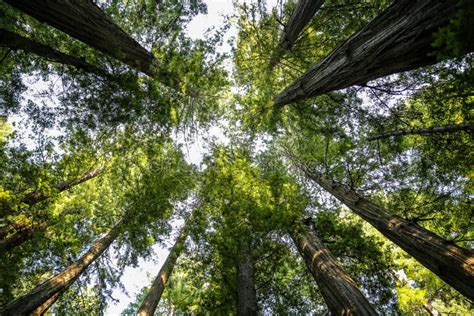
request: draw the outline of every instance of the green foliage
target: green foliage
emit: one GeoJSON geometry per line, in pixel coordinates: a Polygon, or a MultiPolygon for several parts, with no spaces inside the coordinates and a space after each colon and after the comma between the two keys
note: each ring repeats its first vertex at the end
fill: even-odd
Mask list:
{"type": "MultiPolygon", "coordinates": [[[[201,0],[182,1],[172,0],[106,0],[98,3],[114,22],[149,50],[164,69],[153,79],[107,57],[67,35],[0,3],[0,26],[86,61],[110,74],[104,78],[47,60],[27,52],[0,48],[0,229],[2,241],[26,228],[37,227],[27,240],[0,257],[0,307],[31,290],[34,286],[70,265],[121,218],[126,217],[123,231],[110,248],[73,283],[49,312],[60,315],[100,315],[112,301],[112,289],[122,289],[121,276],[126,266],[137,266],[140,258],[150,258],[153,248],[169,238],[176,218],[192,212],[193,223],[187,245],[177,263],[159,305],[157,314],[235,314],[238,259],[245,246],[254,267],[259,314],[291,315],[328,313],[324,300],[288,233],[303,220],[311,217],[319,237],[381,314],[424,315],[429,308],[434,313],[472,314],[472,304],[346,209],[303,175],[297,168],[300,163],[358,191],[395,214],[418,224],[465,248],[473,249],[472,170],[473,152],[472,131],[445,134],[407,135],[368,141],[371,137],[391,131],[473,122],[474,81],[472,55],[462,56],[461,52],[472,49],[472,1],[459,1],[457,17],[433,36],[438,58],[459,57],[433,66],[376,80],[365,85],[331,93],[288,107],[273,107],[274,96],[389,5],[390,0],[327,1],[288,52],[279,51],[277,47],[284,26],[293,11],[296,1],[279,2],[275,8],[267,8],[265,1],[235,2],[235,14],[228,24],[196,41],[186,35],[187,22],[208,10],[201,0]],[[189,132],[201,136],[217,125],[225,127],[228,146],[204,138],[207,151],[200,167],[190,165],[178,142],[182,133],[187,141],[189,132]],[[233,22],[237,33],[231,57],[217,52],[233,22]],[[100,168],[102,174],[62,192],[59,185],[78,180],[85,174],[100,168]],[[28,204],[25,197],[38,193],[49,197],[38,203],[28,204]],[[279,62],[269,67],[273,57],[279,62]]],[[[148,289],[144,288],[121,315],[134,315],[148,289]]]]}
{"type": "Polygon", "coordinates": [[[449,58],[455,56],[460,57],[466,52],[472,51],[473,47],[471,41],[474,37],[474,23],[472,20],[472,16],[474,13],[474,5],[471,1],[463,0],[458,0],[456,6],[457,13],[455,18],[451,19],[450,24],[442,28],[434,34],[435,39],[432,45],[439,50],[436,53],[438,58],[443,59],[449,58]]]}
{"type": "Polygon", "coordinates": [[[137,312],[142,302],[149,290],[150,289],[146,287],[141,289],[141,290],[137,295],[134,301],[130,303],[129,304],[121,313],[121,316],[129,316],[136,315],[137,312]]]}

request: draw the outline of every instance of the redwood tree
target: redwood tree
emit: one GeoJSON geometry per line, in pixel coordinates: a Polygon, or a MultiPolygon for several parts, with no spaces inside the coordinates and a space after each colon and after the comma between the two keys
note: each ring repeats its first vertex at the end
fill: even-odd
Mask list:
{"type": "Polygon", "coordinates": [[[157,306],[160,301],[163,291],[165,290],[166,284],[172,272],[178,258],[181,252],[184,248],[184,244],[187,236],[187,230],[185,225],[182,229],[174,245],[171,249],[166,260],[161,268],[154,281],[149,291],[143,301],[137,313],[138,316],[154,315],[157,306]]]}
{"type": "Polygon", "coordinates": [[[419,262],[438,276],[444,281],[469,299],[474,299],[474,253],[470,250],[461,247],[443,238],[415,223],[394,215],[389,212],[382,207],[368,200],[349,187],[331,180],[318,171],[310,170],[305,166],[300,166],[307,176],[343,203],[358,215],[369,223],[385,236],[412,256],[419,262]]]}
{"type": "MultiPolygon", "coordinates": [[[[96,168],[98,169],[93,169],[80,176],[79,178],[71,180],[61,182],[55,185],[56,192],[62,192],[68,190],[73,187],[80,184],[85,182],[98,176],[103,172],[103,168],[96,168]]],[[[41,202],[51,197],[51,195],[40,191],[35,191],[27,194],[22,200],[22,202],[31,205],[41,202]]]]}
{"type": "Polygon", "coordinates": [[[58,294],[67,289],[81,274],[92,263],[104,252],[119,235],[122,229],[123,220],[121,220],[104,236],[96,240],[86,253],[80,258],[64,270],[37,286],[27,294],[20,297],[13,302],[7,305],[1,312],[2,315],[19,315],[35,313],[38,308],[43,312],[57,299],[58,294]]]}
{"type": "Polygon", "coordinates": [[[72,1],[68,1],[42,0],[38,1],[18,0],[6,0],[7,3],[25,13],[64,32],[77,39],[109,56],[113,57],[138,70],[145,73],[150,76],[154,76],[158,74],[165,74],[166,70],[160,66],[152,54],[143,47],[110,19],[94,2],[86,0],[72,1]]]}
{"type": "Polygon", "coordinates": [[[290,50],[301,33],[324,3],[324,0],[299,0],[288,22],[285,26],[278,45],[270,61],[270,68],[271,68],[278,63],[278,60],[286,51],[290,50]]]}
{"type": "Polygon", "coordinates": [[[69,55],[61,52],[51,47],[2,28],[0,28],[0,47],[7,47],[13,50],[22,50],[28,53],[32,53],[51,61],[66,65],[69,65],[89,73],[93,73],[103,77],[109,77],[108,73],[102,69],[86,62],[85,59],[69,55]]]}
{"type": "Polygon", "coordinates": [[[257,315],[257,298],[255,284],[255,279],[254,264],[250,248],[249,241],[243,239],[238,242],[238,251],[236,260],[237,270],[237,315],[243,316],[246,315],[257,315]]]}
{"type": "MultiPolygon", "coordinates": [[[[309,70],[281,92],[275,99],[275,105],[280,106],[317,96],[322,94],[356,85],[362,85],[376,78],[433,64],[438,61],[433,44],[434,38],[433,34],[441,27],[446,26],[456,13],[456,1],[405,0],[395,1],[395,2],[359,31],[354,34],[326,57],[319,61],[309,70]]],[[[465,53],[474,49],[472,43],[462,47],[465,53]]]]}
{"type": "Polygon", "coordinates": [[[311,227],[311,222],[300,225],[293,231],[290,234],[309,270],[315,279],[329,309],[333,315],[378,315],[359,289],[354,281],[343,269],[336,259],[324,245],[311,227]]]}

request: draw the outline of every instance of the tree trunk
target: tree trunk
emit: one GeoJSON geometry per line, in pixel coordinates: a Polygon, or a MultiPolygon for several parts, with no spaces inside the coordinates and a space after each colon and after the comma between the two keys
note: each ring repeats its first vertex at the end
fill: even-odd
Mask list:
{"type": "Polygon", "coordinates": [[[117,25],[95,4],[90,0],[37,0],[33,1],[27,0],[5,0],[8,4],[33,17],[42,22],[46,23],[96,49],[107,55],[115,58],[134,68],[151,76],[155,75],[154,69],[156,61],[150,52],[144,48],[117,25]]]}
{"type": "Polygon", "coordinates": [[[29,315],[33,316],[41,316],[57,301],[64,291],[60,291],[62,292],[58,292],[37,308],[29,315]]]}
{"type": "MultiPolygon", "coordinates": [[[[322,94],[356,85],[363,85],[369,81],[377,78],[400,72],[414,69],[436,63],[437,59],[433,52],[433,33],[446,24],[455,16],[455,7],[456,1],[450,0],[443,1],[437,0],[400,0],[395,2],[359,31],[355,33],[347,40],[327,56],[318,62],[313,67],[280,93],[275,100],[275,105],[280,106],[317,96],[322,94]]],[[[474,48],[472,42],[463,50],[470,51],[474,48]]]]}
{"type": "Polygon", "coordinates": [[[136,315],[142,316],[153,315],[160,300],[163,292],[165,288],[167,282],[173,270],[175,264],[180,254],[184,247],[185,240],[187,235],[187,229],[185,225],[181,231],[179,235],[166,260],[161,268],[150,289],[139,309],[136,315]]]}
{"type": "Polygon", "coordinates": [[[8,251],[20,245],[24,242],[31,238],[36,231],[46,228],[46,221],[38,224],[26,226],[19,230],[9,237],[5,239],[0,240],[0,257],[4,255],[8,251]]]}
{"type": "Polygon", "coordinates": [[[60,273],[52,277],[39,285],[27,294],[17,299],[5,307],[0,313],[2,315],[23,315],[31,313],[45,304],[57,294],[65,290],[79,277],[82,272],[104,252],[117,237],[121,231],[123,220],[121,220],[104,236],[95,241],[91,247],[83,256],[60,273]]]}
{"type": "Polygon", "coordinates": [[[270,69],[274,67],[278,62],[281,57],[286,51],[290,50],[300,34],[305,27],[311,20],[324,3],[324,0],[299,0],[287,24],[284,28],[282,36],[279,42],[279,45],[275,52],[270,61],[270,69]]]}
{"type": "Polygon", "coordinates": [[[237,261],[237,315],[242,316],[257,315],[257,301],[255,284],[254,267],[253,260],[251,255],[250,246],[248,241],[241,240],[239,243],[239,247],[237,261]]]}
{"type": "MultiPolygon", "coordinates": [[[[62,192],[67,190],[73,187],[86,181],[96,177],[102,173],[103,168],[97,168],[99,169],[94,169],[88,172],[77,179],[69,181],[64,181],[54,186],[58,192],[62,192]]],[[[30,206],[48,199],[51,195],[39,191],[35,191],[26,195],[22,200],[23,203],[30,205],[30,206]]]]}
{"type": "MultiPolygon", "coordinates": [[[[9,251],[25,242],[33,237],[35,233],[40,230],[44,230],[48,226],[48,222],[44,221],[40,221],[36,223],[33,223],[27,220],[23,220],[17,223],[10,223],[4,227],[0,228],[0,256],[4,255],[5,252],[9,251]]],[[[66,210],[61,213],[61,215],[65,215],[69,214],[78,213],[77,210],[66,210]]]]}
{"type": "Polygon", "coordinates": [[[473,129],[470,124],[461,124],[457,125],[435,126],[427,128],[421,128],[417,129],[405,130],[394,131],[386,133],[376,136],[368,138],[368,141],[371,141],[383,139],[396,136],[407,135],[414,135],[414,134],[418,135],[438,133],[445,133],[461,131],[469,131],[473,129]]]}
{"type": "Polygon", "coordinates": [[[387,238],[407,252],[419,262],[438,276],[444,281],[469,299],[474,300],[474,252],[459,246],[412,222],[391,214],[382,207],[371,202],[348,187],[334,181],[315,171],[310,171],[306,166],[301,166],[306,175],[339,200],[374,227],[387,238]]]}
{"type": "Polygon", "coordinates": [[[317,283],[323,297],[332,315],[378,315],[360,291],[351,277],[347,274],[340,265],[337,260],[323,244],[312,229],[308,225],[304,224],[299,227],[298,231],[291,232],[291,236],[312,275],[317,283]]]}
{"type": "Polygon", "coordinates": [[[0,47],[7,47],[13,50],[22,50],[26,52],[30,52],[51,61],[66,65],[69,65],[86,72],[95,74],[103,77],[107,77],[111,76],[103,70],[95,66],[88,63],[83,59],[65,54],[46,45],[37,42],[4,29],[0,29],[0,47]]]}

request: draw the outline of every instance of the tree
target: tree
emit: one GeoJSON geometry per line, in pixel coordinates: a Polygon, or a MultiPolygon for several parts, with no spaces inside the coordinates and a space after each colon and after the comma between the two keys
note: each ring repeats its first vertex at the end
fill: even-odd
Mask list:
{"type": "MultiPolygon", "coordinates": [[[[24,221],[9,223],[0,229],[0,255],[2,255],[6,252],[20,245],[32,237],[35,232],[46,228],[48,222],[42,221],[35,223],[29,223],[29,221],[24,219],[24,221]]],[[[66,191],[75,186],[94,178],[98,176],[103,172],[104,168],[100,167],[89,171],[81,176],[77,179],[62,182],[55,185],[55,191],[60,192],[66,191]]],[[[21,199],[20,203],[30,206],[41,202],[51,197],[52,194],[36,191],[27,194],[21,199]]],[[[12,209],[7,209],[2,212],[4,216],[15,211],[12,209]]]]}
{"type": "Polygon", "coordinates": [[[243,238],[237,241],[238,244],[236,270],[237,268],[237,278],[236,282],[237,286],[237,315],[257,315],[257,297],[255,281],[254,263],[250,249],[251,245],[251,241],[246,238],[243,238]]]}
{"type": "MultiPolygon", "coordinates": [[[[107,208],[116,205],[122,209],[118,216],[127,213],[127,221],[123,229],[127,233],[113,238],[120,244],[129,247],[122,261],[134,263],[138,254],[149,251],[148,246],[155,241],[158,234],[162,234],[166,229],[166,219],[172,215],[173,204],[186,196],[187,190],[192,183],[192,169],[184,162],[180,153],[172,146],[155,139],[151,143],[141,147],[128,156],[125,152],[121,152],[122,157],[116,157],[111,158],[110,172],[106,173],[100,183],[86,183],[93,188],[81,186],[86,196],[79,195],[77,201],[73,201],[74,208],[80,208],[79,212],[75,212],[76,220],[69,221],[67,211],[59,212],[60,221],[43,210],[43,216],[47,215],[48,228],[44,233],[52,237],[47,239],[33,239],[21,249],[15,249],[2,264],[10,264],[16,260],[27,250],[46,253],[58,247],[61,253],[68,248],[73,250],[75,236],[70,230],[76,231],[80,234],[86,232],[77,222],[92,226],[86,236],[80,237],[82,243],[87,242],[88,238],[100,232],[100,226],[106,224],[110,216],[115,214],[107,208]],[[118,183],[125,178],[129,181],[126,185],[117,186],[112,183],[118,183]],[[163,183],[170,184],[169,190],[163,189],[163,183]],[[124,161],[129,161],[129,166],[123,165],[124,161]],[[90,218],[85,223],[83,217],[90,218]],[[145,222],[149,224],[138,224],[145,222]]],[[[74,281],[80,277],[80,273],[91,264],[90,257],[85,256],[77,260],[76,265],[80,264],[83,269],[74,276],[74,281]],[[84,264],[84,257],[88,260],[84,264]]],[[[66,290],[73,282],[66,282],[61,290],[66,290]]],[[[84,246],[82,244],[76,252],[81,252],[84,246]]],[[[63,203],[66,210],[70,207],[67,203],[63,203]]],[[[103,245],[102,252],[107,249],[107,245],[103,245]]],[[[66,263],[71,260],[68,253],[66,263]]],[[[3,287],[8,295],[8,287],[3,287]]],[[[34,274],[36,265],[31,269],[34,274]]],[[[92,247],[91,251],[95,251],[96,247],[92,247]]],[[[106,290],[102,285],[102,291],[106,290]]]]}
{"type": "Polygon", "coordinates": [[[280,40],[277,48],[270,60],[270,68],[273,68],[282,54],[286,51],[291,49],[301,32],[309,22],[322,6],[325,0],[310,1],[312,0],[299,0],[287,24],[284,28],[283,33],[280,40]]]}
{"type": "Polygon", "coordinates": [[[190,20],[207,9],[202,0],[52,1],[8,1],[0,3],[0,207],[0,310],[33,296],[20,309],[35,301],[34,313],[101,315],[115,299],[116,290],[128,292],[127,269],[154,258],[157,249],[175,243],[152,285],[147,284],[124,313],[135,314],[142,304],[147,314],[339,314],[343,308],[361,314],[471,314],[472,249],[474,239],[472,205],[472,132],[431,133],[425,128],[461,126],[472,122],[474,76],[472,63],[473,1],[379,0],[280,1],[272,9],[263,1],[234,2],[235,13],[221,28],[209,29],[201,39],[190,39],[190,20]],[[298,101],[294,107],[275,106],[275,96],[296,79],[298,101]],[[113,241],[94,249],[120,218],[126,218],[113,241]],[[171,233],[191,209],[193,214],[178,240],[171,233]],[[367,140],[390,132],[411,135],[374,142],[367,140]],[[234,22],[238,32],[235,41],[224,34],[234,22]],[[84,182],[80,180],[100,166],[108,168],[84,182]],[[310,68],[311,81],[299,81],[310,68]],[[64,277],[65,271],[81,266],[72,273],[64,277]],[[229,39],[230,46],[219,47],[229,39]]]}
{"type": "MultiPolygon", "coordinates": [[[[199,190],[199,207],[195,210],[196,224],[191,235],[195,248],[190,249],[192,263],[180,264],[179,271],[185,272],[187,281],[186,285],[199,294],[200,307],[195,307],[194,300],[183,306],[182,301],[170,298],[160,311],[165,312],[164,306],[172,307],[175,312],[193,311],[234,312],[246,309],[250,313],[262,310],[280,313],[314,311],[322,312],[326,311],[322,297],[306,269],[291,241],[283,237],[294,222],[299,221],[308,200],[300,188],[286,172],[284,165],[278,162],[276,153],[270,151],[255,157],[249,156],[251,152],[247,151],[245,147],[238,148],[215,147],[212,156],[207,157],[206,163],[209,167],[203,176],[203,183],[199,190]],[[192,272],[197,269],[201,272],[197,275],[192,272]]],[[[370,289],[370,298],[382,306],[387,303],[381,294],[389,291],[375,274],[379,271],[382,276],[384,268],[369,263],[381,259],[378,252],[361,254],[361,264],[356,266],[347,249],[372,249],[376,246],[368,243],[361,246],[362,240],[371,240],[358,231],[330,232],[322,227],[333,238],[340,234],[349,237],[340,243],[331,240],[331,245],[336,245],[336,253],[342,258],[346,268],[355,273],[358,280],[363,279],[364,289],[370,289]],[[349,245],[349,240],[354,243],[349,245]]]]}
{"type": "Polygon", "coordinates": [[[472,286],[473,282],[466,282],[466,280],[474,280],[474,268],[473,264],[474,257],[474,253],[444,239],[430,231],[414,223],[393,215],[378,205],[374,204],[346,186],[329,179],[317,171],[310,170],[304,166],[300,166],[306,175],[331,194],[368,222],[378,230],[385,236],[404,250],[454,288],[467,297],[471,299],[474,297],[474,292],[472,286]]]}
{"type": "MultiPolygon", "coordinates": [[[[376,78],[433,64],[438,61],[432,46],[434,39],[433,34],[441,27],[446,26],[456,13],[454,2],[439,2],[435,3],[425,0],[418,1],[398,1],[394,3],[362,29],[354,34],[330,54],[318,62],[308,71],[280,93],[275,99],[275,106],[281,106],[336,90],[342,89],[355,85],[362,85],[376,78]]],[[[473,47],[469,47],[463,53],[471,51],[473,47]]]]}
{"type": "Polygon", "coordinates": [[[34,17],[40,21],[51,25],[60,30],[108,55],[118,59],[133,68],[137,68],[141,71],[149,75],[153,76],[155,73],[154,67],[159,65],[151,66],[156,62],[151,54],[137,42],[129,36],[118,26],[96,5],[90,1],[78,1],[73,3],[66,1],[60,3],[48,0],[33,3],[26,1],[5,1],[12,6],[34,17]]]}
{"type": "Polygon", "coordinates": [[[104,236],[96,241],[84,255],[78,260],[58,274],[34,288],[30,293],[19,298],[2,309],[2,314],[14,314],[41,313],[49,308],[55,302],[59,295],[77,279],[83,271],[99,257],[110,245],[118,236],[122,231],[123,220],[121,220],[104,236]]]}
{"type": "MultiPolygon", "coordinates": [[[[103,168],[97,168],[92,170],[91,170],[76,179],[62,182],[55,185],[55,189],[59,192],[63,192],[75,186],[85,182],[98,176],[103,172],[103,168]]],[[[29,205],[33,205],[40,202],[44,201],[50,197],[51,195],[40,192],[35,191],[27,194],[22,200],[22,202],[29,205]]]]}
{"type": "Polygon", "coordinates": [[[5,252],[9,251],[25,242],[26,241],[31,238],[36,231],[44,229],[46,226],[46,222],[41,222],[41,223],[29,225],[28,224],[20,226],[12,224],[8,224],[5,230],[10,230],[6,232],[1,232],[10,235],[11,231],[14,233],[6,238],[0,239],[0,256],[3,256],[5,252]]]}
{"type": "Polygon", "coordinates": [[[153,315],[160,300],[163,292],[165,290],[166,284],[171,275],[172,272],[178,258],[185,245],[184,245],[187,234],[187,230],[185,225],[181,230],[181,231],[175,243],[171,249],[167,257],[148,292],[144,298],[136,314],[141,316],[148,315],[153,315]]]}
{"type": "Polygon", "coordinates": [[[86,62],[84,59],[79,58],[65,54],[48,46],[24,37],[4,29],[0,29],[0,47],[7,47],[13,50],[22,50],[26,52],[30,52],[49,60],[62,64],[72,66],[83,71],[93,73],[103,77],[108,77],[111,75],[99,68],[86,62]]]}
{"type": "Polygon", "coordinates": [[[366,315],[376,315],[375,311],[358,288],[353,280],[342,268],[336,259],[322,243],[310,226],[310,222],[299,226],[291,235],[300,253],[304,258],[305,262],[318,285],[323,296],[331,312],[335,315],[355,314],[366,315]]]}

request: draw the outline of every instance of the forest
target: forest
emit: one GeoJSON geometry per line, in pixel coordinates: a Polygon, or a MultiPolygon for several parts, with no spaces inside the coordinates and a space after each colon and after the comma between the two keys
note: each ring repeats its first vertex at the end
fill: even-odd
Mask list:
{"type": "Polygon", "coordinates": [[[0,315],[466,315],[474,315],[474,0],[15,0],[0,0],[0,315]],[[216,5],[228,6],[220,24],[213,24],[216,5]],[[190,36],[197,18],[206,30],[200,36],[190,36]]]}

